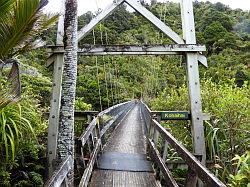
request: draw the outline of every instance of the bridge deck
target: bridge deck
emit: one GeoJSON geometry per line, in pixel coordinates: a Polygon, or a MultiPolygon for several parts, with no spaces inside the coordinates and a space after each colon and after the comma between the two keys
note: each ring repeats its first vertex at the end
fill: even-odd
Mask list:
{"type": "Polygon", "coordinates": [[[147,159],[146,154],[146,138],[144,134],[143,122],[141,119],[140,108],[137,104],[129,113],[116,129],[112,135],[104,148],[103,154],[100,157],[98,161],[98,168],[93,173],[90,185],[92,187],[109,187],[114,186],[118,187],[122,186],[137,187],[143,186],[151,187],[155,187],[159,186],[156,181],[154,173],[151,164],[147,159]]]}

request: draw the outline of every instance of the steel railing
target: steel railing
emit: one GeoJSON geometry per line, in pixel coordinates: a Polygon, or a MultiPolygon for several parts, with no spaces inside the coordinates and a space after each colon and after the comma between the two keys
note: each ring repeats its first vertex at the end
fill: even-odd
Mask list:
{"type": "Polygon", "coordinates": [[[147,134],[148,149],[150,154],[151,160],[156,164],[158,169],[160,169],[161,173],[163,176],[168,186],[173,187],[177,187],[178,185],[174,179],[170,171],[167,166],[166,162],[167,154],[170,145],[178,154],[188,166],[189,172],[188,170],[188,175],[186,181],[186,185],[184,186],[191,187],[196,186],[198,177],[207,187],[226,187],[226,185],[224,184],[210,171],[199,161],[199,155],[195,156],[190,152],[176,139],[172,136],[170,132],[160,125],[161,124],[151,117],[151,111],[146,104],[142,102],[141,105],[141,111],[143,119],[145,123],[145,127],[147,134]],[[158,150],[159,146],[160,147],[164,148],[160,151],[158,150]],[[159,142],[160,136],[162,141],[159,142]]]}
{"type": "Polygon", "coordinates": [[[88,185],[94,166],[96,163],[98,155],[106,141],[107,140],[114,129],[122,120],[126,115],[133,107],[135,105],[135,101],[130,101],[128,102],[122,103],[109,108],[98,114],[96,118],[93,119],[93,120],[79,139],[78,144],[81,151],[81,155],[82,162],[84,166],[84,170],[79,186],[81,187],[85,187],[88,185]]]}
{"type": "MultiPolygon", "coordinates": [[[[133,107],[136,101],[130,101],[124,103],[118,104],[107,109],[99,113],[91,122],[79,138],[75,141],[76,147],[76,152],[80,158],[82,164],[84,169],[83,174],[81,178],[79,186],[83,186],[83,187],[87,186],[93,169],[96,163],[98,155],[109,136],[114,129],[122,120],[126,115],[133,107]]],[[[74,162],[71,156],[68,156],[62,161],[49,179],[44,186],[47,187],[58,187],[64,184],[67,186],[67,176],[74,164],[74,162]]]]}

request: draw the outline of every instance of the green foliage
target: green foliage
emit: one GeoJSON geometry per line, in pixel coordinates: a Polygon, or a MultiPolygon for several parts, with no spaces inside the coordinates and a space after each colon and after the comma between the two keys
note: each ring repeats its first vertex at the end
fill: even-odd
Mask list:
{"type": "Polygon", "coordinates": [[[195,14],[198,18],[198,15],[201,16],[197,22],[197,29],[203,31],[205,30],[207,26],[211,25],[215,22],[216,22],[220,23],[222,27],[226,29],[226,31],[231,31],[233,28],[233,22],[231,18],[226,14],[220,11],[216,10],[212,8],[205,10],[204,9],[206,6],[203,7],[198,9],[198,11],[196,8],[196,14],[195,14]]]}
{"type": "Polygon", "coordinates": [[[214,51],[216,52],[221,51],[225,48],[230,47],[234,47],[236,42],[236,37],[233,33],[227,32],[227,30],[223,27],[221,23],[217,21],[214,21],[216,22],[212,22],[209,26],[208,25],[205,29],[203,33],[203,38],[205,39],[205,43],[209,46],[209,52],[214,51]]]}
{"type": "Polygon", "coordinates": [[[43,186],[43,178],[41,174],[34,172],[29,172],[29,177],[30,175],[31,180],[35,186],[43,186]]]}
{"type": "Polygon", "coordinates": [[[243,52],[245,51],[240,51],[226,48],[218,54],[212,54],[212,55],[208,57],[209,68],[208,69],[202,68],[201,71],[201,77],[210,79],[214,82],[216,83],[223,82],[231,82],[228,80],[234,79],[235,77],[235,82],[239,87],[243,85],[245,81],[250,81],[249,66],[249,60],[250,56],[249,53],[243,52]]]}
{"type": "Polygon", "coordinates": [[[45,150],[43,146],[38,144],[38,141],[43,141],[44,137],[46,137],[45,131],[47,127],[46,123],[41,118],[42,114],[38,104],[38,100],[34,99],[34,95],[26,93],[24,93],[21,102],[17,104],[13,103],[0,110],[0,125],[1,129],[0,136],[0,150],[1,148],[0,170],[2,171],[2,175],[0,177],[0,186],[9,186],[20,185],[24,183],[31,184],[34,186],[40,185],[44,178],[40,178],[40,183],[36,177],[26,175],[30,177],[29,181],[25,180],[26,173],[34,171],[34,172],[38,172],[39,175],[44,175],[44,168],[41,164],[46,164],[42,162],[37,162],[45,155],[45,150]],[[15,180],[10,180],[14,174],[15,180]]]}
{"type": "MultiPolygon", "coordinates": [[[[249,62],[249,51],[250,47],[249,36],[249,12],[234,10],[220,3],[201,2],[195,1],[194,7],[198,43],[207,44],[209,69],[201,68],[200,76],[203,80],[201,85],[204,111],[211,114],[211,120],[205,122],[205,128],[207,152],[207,158],[212,159],[216,163],[212,169],[222,180],[236,186],[240,184],[237,177],[228,177],[230,173],[236,176],[238,169],[230,163],[235,154],[240,155],[244,153],[249,143],[249,122],[247,118],[249,114],[249,83],[250,79],[249,62]]],[[[100,110],[100,100],[104,109],[117,103],[129,100],[133,98],[142,98],[148,101],[154,110],[189,110],[188,96],[184,59],[177,56],[172,57],[162,56],[132,56],[98,57],[96,67],[96,58],[79,56],[78,62],[77,97],[75,104],[76,110],[100,110]]],[[[40,49],[18,56],[22,66],[22,85],[23,97],[21,102],[22,114],[29,122],[34,130],[37,140],[30,137],[19,142],[19,146],[15,147],[15,159],[5,163],[12,167],[0,171],[0,186],[37,186],[42,185],[42,177],[45,165],[43,158],[45,154],[46,134],[47,123],[41,117],[43,112],[48,110],[51,88],[52,66],[49,70],[45,67],[46,53],[45,49],[40,49]],[[10,177],[16,179],[10,181],[10,177]]],[[[90,33],[79,43],[79,48],[83,44],[168,44],[173,43],[163,33],[155,29],[155,27],[136,12],[127,12],[125,6],[121,6],[118,10],[107,18],[104,22],[97,25],[94,31],[90,33]]],[[[179,5],[171,2],[161,3],[154,1],[151,6],[144,3],[146,7],[176,32],[182,34],[181,28],[180,9],[179,5]]],[[[170,121],[161,124],[172,131],[172,134],[192,151],[191,128],[190,122],[182,121],[170,121]]],[[[40,34],[30,35],[31,41],[40,36],[50,44],[55,44],[56,25],[49,30],[44,31],[40,34]]],[[[79,28],[85,25],[100,12],[93,13],[89,12],[79,17],[79,28]]],[[[75,131],[77,137],[84,131],[84,122],[75,122],[75,131]]],[[[173,173],[180,182],[184,182],[186,171],[177,170],[173,173]]],[[[169,149],[169,159],[180,159],[174,150],[169,149]]],[[[8,54],[15,54],[21,48],[17,47],[8,54]]],[[[46,16],[40,19],[49,19],[46,16]]],[[[9,151],[12,146],[9,142],[9,151]]]]}
{"type": "Polygon", "coordinates": [[[14,1],[9,1],[9,6],[1,6],[4,10],[0,10],[1,14],[4,13],[0,18],[0,44],[1,42],[0,51],[0,59],[4,60],[5,59],[10,58],[16,55],[21,54],[29,50],[33,47],[33,42],[36,37],[41,33],[48,28],[48,26],[55,22],[57,18],[57,16],[50,18],[44,17],[41,12],[42,8],[48,3],[43,0],[16,0],[14,1]]]}
{"type": "MultiPolygon", "coordinates": [[[[202,88],[203,110],[211,115],[211,120],[205,122],[205,131],[207,151],[207,158],[214,161],[216,164],[212,170],[219,175],[222,180],[226,181],[228,175],[234,171],[234,167],[229,163],[235,154],[240,154],[244,152],[249,144],[249,117],[250,111],[249,86],[247,86],[247,82],[241,87],[235,86],[235,80],[228,81],[228,83],[220,82],[218,85],[210,80],[202,81],[201,88],[202,88]]],[[[175,111],[188,110],[188,94],[186,85],[179,88],[165,89],[157,98],[151,101],[152,110],[173,110],[175,111]]],[[[190,145],[191,143],[191,131],[190,124],[186,122],[173,122],[169,121],[162,124],[167,128],[170,128],[174,136],[185,144],[185,146],[191,149],[190,145]]]]}
{"type": "Polygon", "coordinates": [[[231,83],[222,83],[218,85],[210,81],[205,82],[204,88],[202,93],[203,97],[203,105],[205,111],[211,114],[211,120],[205,123],[206,131],[207,148],[208,158],[213,160],[221,166],[213,169],[218,173],[223,180],[226,180],[226,176],[234,171],[234,167],[230,164],[228,164],[235,154],[242,154],[246,150],[249,143],[249,125],[248,117],[250,112],[249,88],[246,83],[242,88],[234,86],[234,80],[232,80],[231,83]]]}
{"type": "Polygon", "coordinates": [[[84,102],[83,98],[77,98],[75,102],[75,109],[78,110],[84,111],[89,110],[91,110],[92,107],[91,104],[88,104],[84,102]]]}
{"type": "Polygon", "coordinates": [[[250,20],[248,19],[243,19],[242,21],[238,23],[234,26],[234,30],[239,34],[239,36],[245,40],[250,40],[250,20]]]}
{"type": "Polygon", "coordinates": [[[0,172],[0,185],[4,187],[6,186],[10,186],[10,182],[11,178],[10,177],[10,173],[6,171],[2,170],[0,172]]]}
{"type": "MultiPolygon", "coordinates": [[[[12,104],[0,110],[0,128],[1,128],[0,132],[1,140],[0,145],[1,155],[2,153],[1,159],[6,159],[7,164],[10,160],[14,162],[16,150],[20,141],[24,134],[30,133],[34,135],[34,131],[30,123],[27,119],[23,117],[22,111],[22,107],[18,104],[12,104]]],[[[1,160],[1,163],[5,161],[1,160]]]]}
{"type": "Polygon", "coordinates": [[[180,186],[185,186],[187,174],[188,173],[188,169],[173,169],[171,172],[174,178],[179,185],[180,186]]]}
{"type": "Polygon", "coordinates": [[[51,85],[52,85],[51,81],[48,77],[42,76],[34,76],[26,74],[23,74],[22,77],[21,81],[22,85],[22,92],[35,98],[39,100],[39,103],[43,106],[48,106],[49,104],[51,89],[51,85]]]}
{"type": "MultiPolygon", "coordinates": [[[[167,111],[187,111],[189,107],[188,98],[188,91],[185,85],[182,86],[178,88],[166,88],[157,98],[153,99],[150,103],[152,110],[167,111]]],[[[182,141],[186,146],[188,148],[192,151],[192,142],[190,128],[191,130],[191,124],[186,122],[186,121],[168,121],[161,124],[166,128],[172,129],[171,130],[172,134],[179,140],[183,140],[182,141]],[[180,132],[180,128],[182,132],[181,134],[180,132]]]]}
{"type": "Polygon", "coordinates": [[[250,185],[250,151],[247,151],[246,153],[241,156],[237,155],[231,160],[236,163],[233,164],[236,165],[236,175],[231,175],[230,173],[230,179],[229,186],[234,187],[249,187],[250,185]]]}

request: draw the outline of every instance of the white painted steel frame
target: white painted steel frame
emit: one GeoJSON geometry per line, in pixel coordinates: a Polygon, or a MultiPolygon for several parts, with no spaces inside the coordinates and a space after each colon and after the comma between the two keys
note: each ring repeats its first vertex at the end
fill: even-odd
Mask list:
{"type": "MultiPolygon", "coordinates": [[[[53,161],[56,159],[57,155],[57,142],[58,136],[59,118],[61,99],[61,91],[62,79],[64,60],[64,54],[65,53],[61,52],[60,53],[56,53],[52,55],[49,61],[54,62],[53,78],[52,97],[51,95],[50,108],[49,120],[48,133],[47,154],[49,169],[49,176],[51,176],[54,171],[53,165],[53,161]]],[[[64,47],[62,46],[63,42],[64,26],[64,13],[62,13],[59,19],[58,25],[57,36],[57,47],[53,50],[60,51],[64,51],[64,47]]]]}
{"type": "Polygon", "coordinates": [[[83,38],[90,32],[93,30],[96,25],[102,21],[116,10],[119,6],[120,5],[125,1],[123,0],[119,0],[115,1],[111,4],[99,14],[91,20],[89,24],[88,24],[78,31],[78,41],[79,41],[83,38]]]}
{"type": "Polygon", "coordinates": [[[84,27],[78,32],[78,41],[79,41],[87,35],[96,25],[102,21],[116,10],[119,6],[120,5],[125,2],[138,12],[168,36],[169,36],[171,40],[172,40],[176,43],[180,44],[184,44],[184,42],[182,38],[177,34],[169,27],[163,22],[144,7],[138,2],[134,0],[118,0],[117,2],[115,1],[105,9],[98,15],[90,21],[91,22],[84,27]]]}
{"type": "MultiPolygon", "coordinates": [[[[192,131],[193,137],[193,141],[194,153],[202,156],[202,163],[205,165],[206,158],[205,139],[204,135],[203,118],[201,98],[200,84],[199,80],[198,57],[197,53],[187,52],[186,56],[187,66],[188,84],[189,92],[189,96],[191,111],[192,131]]],[[[192,0],[181,0],[181,9],[182,23],[183,37],[187,44],[196,44],[195,27],[194,20],[193,7],[192,0]]]]}
{"type": "Polygon", "coordinates": [[[83,48],[78,49],[78,53],[82,55],[139,55],[170,55],[168,54],[175,55],[180,55],[184,53],[182,52],[191,52],[206,51],[206,47],[202,45],[193,45],[179,44],[176,44],[172,45],[88,45],[81,47],[83,48]]]}
{"type": "Polygon", "coordinates": [[[125,2],[131,6],[134,9],[138,12],[153,24],[164,33],[172,40],[176,43],[179,44],[183,44],[185,43],[182,38],[169,27],[163,22],[148,10],[144,7],[138,2],[134,0],[125,0],[125,2]]]}
{"type": "MultiPolygon", "coordinates": [[[[144,7],[140,3],[135,0],[114,0],[110,5],[94,18],[91,20],[89,24],[88,24],[78,31],[78,41],[79,41],[85,37],[89,32],[93,30],[96,25],[105,19],[111,14],[115,11],[116,11],[119,6],[125,2],[126,3],[143,16],[153,24],[165,34],[170,37],[171,40],[178,44],[185,44],[185,40],[190,36],[186,36],[186,34],[184,30],[183,31],[184,36],[184,40],[169,27],[163,22],[144,7]]],[[[125,53],[116,52],[118,53],[115,52],[111,53],[101,53],[96,55],[162,55],[162,53],[148,53],[142,52],[136,53],[132,53],[123,52],[125,53]]],[[[207,66],[207,62],[206,57],[201,54],[198,54],[198,61],[202,63],[206,68],[207,66]]],[[[177,55],[177,53],[173,52],[166,52],[167,55],[177,55]]],[[[183,24],[187,23],[188,24],[192,24],[192,21],[186,21],[182,19],[183,24]]],[[[195,33],[195,30],[190,31],[195,33]]],[[[191,34],[190,37],[192,37],[191,34]]]]}

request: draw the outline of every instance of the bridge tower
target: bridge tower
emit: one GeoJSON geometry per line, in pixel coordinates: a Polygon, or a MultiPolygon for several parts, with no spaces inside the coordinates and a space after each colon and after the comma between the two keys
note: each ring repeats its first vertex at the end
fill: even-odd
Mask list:
{"type": "MultiPolygon", "coordinates": [[[[174,42],[170,45],[155,45],[137,46],[133,45],[119,46],[92,46],[84,47],[78,50],[78,55],[157,55],[183,55],[186,62],[187,75],[188,81],[187,81],[189,93],[190,110],[192,126],[193,146],[194,154],[201,155],[202,157],[202,163],[205,164],[206,156],[203,120],[205,120],[205,116],[202,111],[201,93],[200,89],[199,70],[198,64],[200,63],[207,67],[207,62],[206,57],[201,53],[206,51],[205,46],[196,44],[196,40],[194,18],[193,7],[192,0],[180,0],[182,27],[183,34],[181,37],[167,25],[159,19],[148,10],[142,6],[139,0],[115,0],[110,5],[94,18],[92,19],[90,23],[86,25],[78,31],[78,42],[82,39],[90,32],[94,29],[94,27],[115,11],[121,4],[126,3],[143,16],[159,29],[174,42]]],[[[48,62],[50,64],[54,63],[53,94],[52,92],[51,108],[49,120],[48,147],[48,155],[50,167],[50,171],[53,171],[53,162],[56,158],[58,125],[59,121],[59,114],[61,91],[61,87],[63,60],[63,52],[61,36],[63,33],[63,19],[60,18],[58,30],[58,39],[57,46],[52,47],[52,55],[48,62]]]]}

